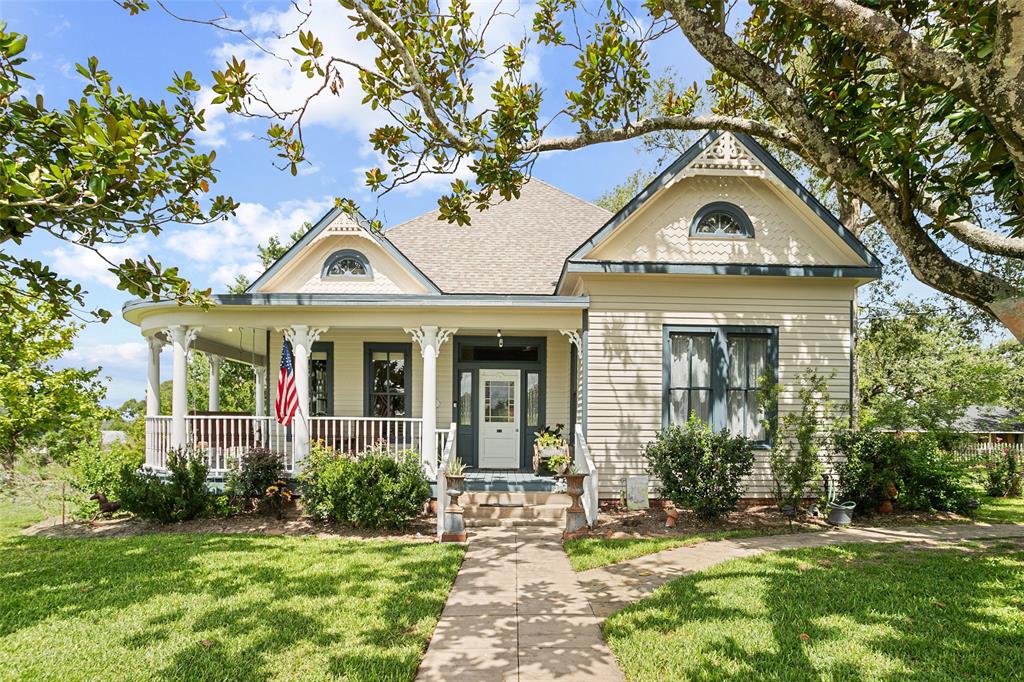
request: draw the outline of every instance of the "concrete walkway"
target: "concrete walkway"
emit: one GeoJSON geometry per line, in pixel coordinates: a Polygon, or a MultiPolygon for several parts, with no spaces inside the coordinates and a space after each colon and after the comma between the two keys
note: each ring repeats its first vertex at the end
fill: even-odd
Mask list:
{"type": "Polygon", "coordinates": [[[601,635],[601,623],[605,617],[646,596],[666,582],[729,560],[772,551],[848,543],[886,543],[909,542],[945,547],[961,541],[1024,536],[1024,524],[980,525],[953,524],[931,526],[839,529],[822,532],[712,542],[664,551],[576,575],[562,549],[559,529],[532,527],[479,529],[472,533],[470,546],[418,673],[417,680],[590,680],[613,681],[624,678],[601,635]]]}
{"type": "Polygon", "coordinates": [[[541,527],[518,527],[510,528],[480,528],[472,532],[468,551],[418,673],[417,680],[522,680],[595,680],[608,681],[623,680],[622,674],[601,636],[600,618],[595,615],[561,547],[561,529],[541,527]]]}
{"type": "Polygon", "coordinates": [[[665,583],[682,576],[705,570],[724,561],[772,551],[849,543],[881,543],[910,542],[936,546],[948,545],[962,541],[1008,537],[1024,537],[1024,525],[1012,524],[975,525],[964,524],[882,528],[851,528],[777,536],[709,542],[691,546],[672,549],[580,573],[577,578],[594,614],[603,618],[646,596],[665,583]]]}

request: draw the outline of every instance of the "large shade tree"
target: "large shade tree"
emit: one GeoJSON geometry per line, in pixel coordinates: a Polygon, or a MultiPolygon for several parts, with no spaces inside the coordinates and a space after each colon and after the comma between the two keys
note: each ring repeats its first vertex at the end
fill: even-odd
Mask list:
{"type": "MultiPolygon", "coordinates": [[[[236,114],[268,118],[267,139],[293,173],[304,160],[303,118],[316,97],[345,96],[355,70],[364,103],[391,116],[369,136],[382,163],[366,173],[366,185],[379,193],[430,174],[471,170],[471,179],[456,178],[439,202],[441,219],[466,224],[472,209],[516,197],[539,155],[616,141],[711,129],[746,133],[806,164],[852,230],[877,223],[915,277],[929,286],[1006,319],[1008,302],[1021,297],[1020,263],[1024,255],[1024,4],[1018,0],[753,0],[743,3],[697,0],[648,0],[640,7],[615,1],[540,0],[525,38],[509,44],[494,43],[486,33],[499,13],[516,11],[517,4],[491,4],[481,17],[467,0],[341,0],[359,39],[376,49],[372,62],[328,52],[314,28],[297,30],[288,58],[310,81],[310,97],[296,105],[271,101],[244,60],[232,59],[214,75],[216,99],[236,114]],[[672,49],[684,39],[711,65],[711,76],[687,88],[657,87],[664,75],[651,73],[649,54],[660,42],[672,49]],[[543,49],[545,64],[562,53],[576,73],[576,83],[563,93],[546,92],[526,76],[528,55],[543,49]],[[482,63],[498,57],[498,77],[481,80],[482,63]]],[[[233,25],[223,18],[209,22],[224,29],[233,25]]]]}
{"type": "MultiPolygon", "coordinates": [[[[30,99],[25,91],[32,78],[26,56],[27,36],[11,31],[0,21],[0,200],[0,310],[18,308],[24,298],[44,301],[59,317],[85,307],[85,292],[69,273],[56,272],[37,258],[19,253],[18,247],[30,236],[43,233],[99,255],[118,279],[118,287],[131,295],[156,299],[165,298],[204,304],[209,292],[194,289],[175,267],[167,267],[152,258],[111,260],[106,247],[161,232],[168,223],[203,224],[229,216],[238,205],[229,197],[209,195],[215,179],[215,154],[197,151],[193,135],[204,128],[204,112],[193,105],[199,85],[190,72],[173,78],[166,101],[136,97],[118,87],[93,56],[75,69],[84,83],[81,96],[58,107],[49,107],[40,93],[30,99]]],[[[88,312],[105,321],[111,313],[101,309],[88,312]]]]}

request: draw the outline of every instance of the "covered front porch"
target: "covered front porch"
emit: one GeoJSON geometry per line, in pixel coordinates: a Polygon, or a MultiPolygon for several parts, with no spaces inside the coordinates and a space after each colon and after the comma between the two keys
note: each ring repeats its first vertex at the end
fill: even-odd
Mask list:
{"type": "Polygon", "coordinates": [[[236,459],[254,446],[279,452],[287,471],[297,474],[315,441],[352,454],[378,448],[392,454],[415,451],[429,477],[435,478],[446,446],[474,471],[531,471],[534,433],[546,425],[563,424],[566,438],[572,440],[577,419],[581,380],[579,348],[586,300],[574,297],[526,296],[483,297],[425,296],[401,304],[363,296],[292,296],[288,303],[276,295],[216,296],[217,305],[205,310],[155,303],[129,303],[124,316],[140,325],[150,347],[146,427],[146,466],[164,470],[169,450],[187,446],[206,453],[212,477],[223,477],[236,459]],[[254,410],[243,414],[220,410],[221,375],[224,362],[246,364],[254,374],[254,410]],[[280,424],[275,413],[282,345],[287,341],[292,348],[298,409],[290,426],[280,424]],[[189,404],[188,354],[199,350],[209,358],[206,411],[189,404]],[[166,348],[172,355],[170,414],[160,414],[160,357],[166,348]]]}

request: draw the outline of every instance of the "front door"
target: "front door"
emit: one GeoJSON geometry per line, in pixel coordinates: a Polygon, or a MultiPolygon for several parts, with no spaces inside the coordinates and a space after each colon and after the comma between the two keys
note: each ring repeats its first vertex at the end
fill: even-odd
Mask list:
{"type": "Polygon", "coordinates": [[[497,469],[515,469],[519,467],[520,440],[518,412],[519,408],[518,402],[521,370],[480,369],[479,373],[480,415],[480,431],[479,464],[480,468],[497,469]]]}

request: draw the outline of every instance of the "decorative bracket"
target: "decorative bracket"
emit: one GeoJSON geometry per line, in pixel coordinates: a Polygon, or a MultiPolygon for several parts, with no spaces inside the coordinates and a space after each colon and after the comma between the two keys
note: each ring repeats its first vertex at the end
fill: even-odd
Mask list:
{"type": "Polygon", "coordinates": [[[299,334],[298,329],[303,328],[305,332],[307,342],[310,346],[318,340],[320,336],[329,329],[325,327],[308,327],[304,325],[295,325],[288,327],[279,327],[275,328],[277,332],[283,333],[286,339],[294,348],[296,336],[299,334]]]}
{"type": "Polygon", "coordinates": [[[163,333],[168,340],[173,342],[178,334],[182,334],[181,342],[186,352],[187,352],[203,327],[189,327],[178,325],[174,325],[164,329],[163,333]]]}
{"type": "MultiPolygon", "coordinates": [[[[435,335],[434,346],[434,351],[435,357],[439,357],[441,348],[445,342],[455,334],[459,330],[456,328],[437,328],[435,335]]],[[[426,351],[424,344],[424,333],[422,328],[404,328],[405,332],[410,335],[420,348],[422,356],[426,351]]]]}
{"type": "MultiPolygon", "coordinates": [[[[148,345],[151,351],[159,353],[163,348],[164,346],[168,345],[168,341],[156,334],[154,334],[146,337],[148,345]]],[[[167,334],[166,329],[161,333],[167,334]]]]}
{"type": "Polygon", "coordinates": [[[437,339],[435,349],[436,353],[439,357],[441,348],[445,343],[457,333],[458,329],[456,328],[439,328],[437,334],[437,339]]]}
{"type": "Polygon", "coordinates": [[[562,329],[558,332],[568,338],[570,342],[574,345],[580,354],[582,351],[582,339],[580,333],[575,329],[562,329]]]}

